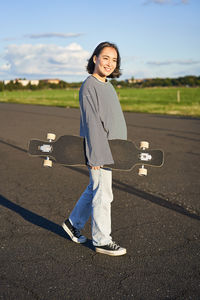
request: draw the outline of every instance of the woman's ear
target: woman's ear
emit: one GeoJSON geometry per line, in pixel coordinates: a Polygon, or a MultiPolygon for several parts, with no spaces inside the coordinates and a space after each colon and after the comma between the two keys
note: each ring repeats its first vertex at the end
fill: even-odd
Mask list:
{"type": "Polygon", "coordinates": [[[96,64],[96,58],[97,60],[96,55],[94,55],[93,60],[94,64],[96,64]]]}

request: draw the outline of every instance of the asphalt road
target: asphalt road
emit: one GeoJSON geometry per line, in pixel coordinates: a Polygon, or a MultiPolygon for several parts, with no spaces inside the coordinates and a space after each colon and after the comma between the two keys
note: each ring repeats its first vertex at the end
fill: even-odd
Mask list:
{"type": "Polygon", "coordinates": [[[151,148],[162,148],[165,152],[165,165],[161,168],[148,168],[148,177],[138,177],[136,168],[129,172],[113,172],[113,181],[114,201],[112,205],[112,235],[114,240],[127,248],[127,255],[120,257],[112,257],[95,253],[91,243],[90,222],[85,226],[84,233],[90,240],[84,245],[78,245],[70,241],[60,226],[72,209],[88,182],[88,173],[85,167],[65,167],[55,164],[52,169],[42,168],[42,159],[29,157],[27,153],[27,142],[31,138],[45,139],[47,132],[54,132],[58,136],[65,134],[79,134],[79,110],[59,108],[10,104],[0,104],[0,299],[5,300],[100,300],[114,299],[126,300],[130,299],[139,300],[163,299],[200,300],[200,200],[199,152],[200,123],[199,119],[128,113],[125,114],[128,128],[128,138],[139,144],[139,140],[149,140],[151,148]]]}

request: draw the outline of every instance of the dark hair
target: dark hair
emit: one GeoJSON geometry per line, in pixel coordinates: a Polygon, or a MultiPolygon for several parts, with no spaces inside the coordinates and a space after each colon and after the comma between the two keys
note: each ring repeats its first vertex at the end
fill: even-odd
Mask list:
{"type": "Polygon", "coordinates": [[[111,78],[118,78],[121,74],[120,68],[121,60],[121,59],[118,48],[114,43],[106,42],[102,42],[96,47],[92,55],[88,61],[86,68],[89,74],[93,74],[95,68],[95,64],[93,60],[94,55],[95,56],[98,57],[102,50],[106,47],[110,47],[115,49],[117,53],[117,64],[115,70],[108,76],[106,77],[111,78]]]}

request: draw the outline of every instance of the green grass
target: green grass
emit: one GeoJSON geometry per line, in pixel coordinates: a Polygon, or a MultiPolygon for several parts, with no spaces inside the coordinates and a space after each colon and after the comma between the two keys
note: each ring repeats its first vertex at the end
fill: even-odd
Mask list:
{"type": "Polygon", "coordinates": [[[34,91],[28,90],[20,91],[6,91],[0,92],[0,102],[17,103],[25,104],[40,105],[54,106],[69,107],[79,107],[79,103],[78,98],[79,91],[70,89],[71,90],[53,90],[47,89],[49,90],[38,90],[34,91]]]}
{"type": "Polygon", "coordinates": [[[123,110],[128,111],[151,113],[170,114],[177,115],[196,116],[200,116],[200,88],[148,88],[144,89],[121,89],[117,90],[118,94],[123,110]],[[178,89],[180,92],[180,103],[177,102],[177,93],[178,89]]]}
{"type": "MultiPolygon", "coordinates": [[[[168,114],[200,117],[200,88],[157,88],[135,89],[122,88],[116,90],[118,94],[122,108],[125,111],[135,112],[168,114]],[[177,102],[177,91],[180,90],[180,103],[177,102]]],[[[72,107],[79,108],[78,94],[78,90],[71,89],[65,90],[52,90],[42,90],[32,91],[28,90],[22,91],[6,91],[0,92],[0,102],[19,103],[25,104],[42,105],[66,107],[72,107]]]]}

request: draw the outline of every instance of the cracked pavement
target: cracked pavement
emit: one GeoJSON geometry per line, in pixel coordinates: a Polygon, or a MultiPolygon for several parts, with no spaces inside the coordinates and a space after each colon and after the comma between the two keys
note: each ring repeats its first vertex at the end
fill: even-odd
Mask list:
{"type": "Polygon", "coordinates": [[[125,113],[128,129],[128,138],[139,144],[140,140],[148,140],[151,148],[162,148],[165,153],[165,165],[161,168],[148,168],[148,176],[144,178],[137,175],[137,167],[130,172],[113,172],[113,183],[114,201],[112,205],[112,236],[115,241],[127,248],[127,255],[120,257],[112,257],[94,253],[91,241],[90,221],[85,225],[84,233],[89,239],[85,245],[79,245],[72,243],[60,225],[68,215],[88,183],[88,173],[86,167],[65,167],[54,163],[52,169],[42,168],[42,159],[30,157],[27,153],[27,143],[32,138],[45,139],[47,132],[54,132],[58,136],[65,134],[79,134],[79,110],[53,107],[31,106],[0,103],[0,272],[0,300],[64,300],[68,299],[79,300],[113,299],[120,300],[149,300],[153,299],[200,300],[200,202],[199,152],[200,123],[199,119],[170,116],[125,113]]]}

